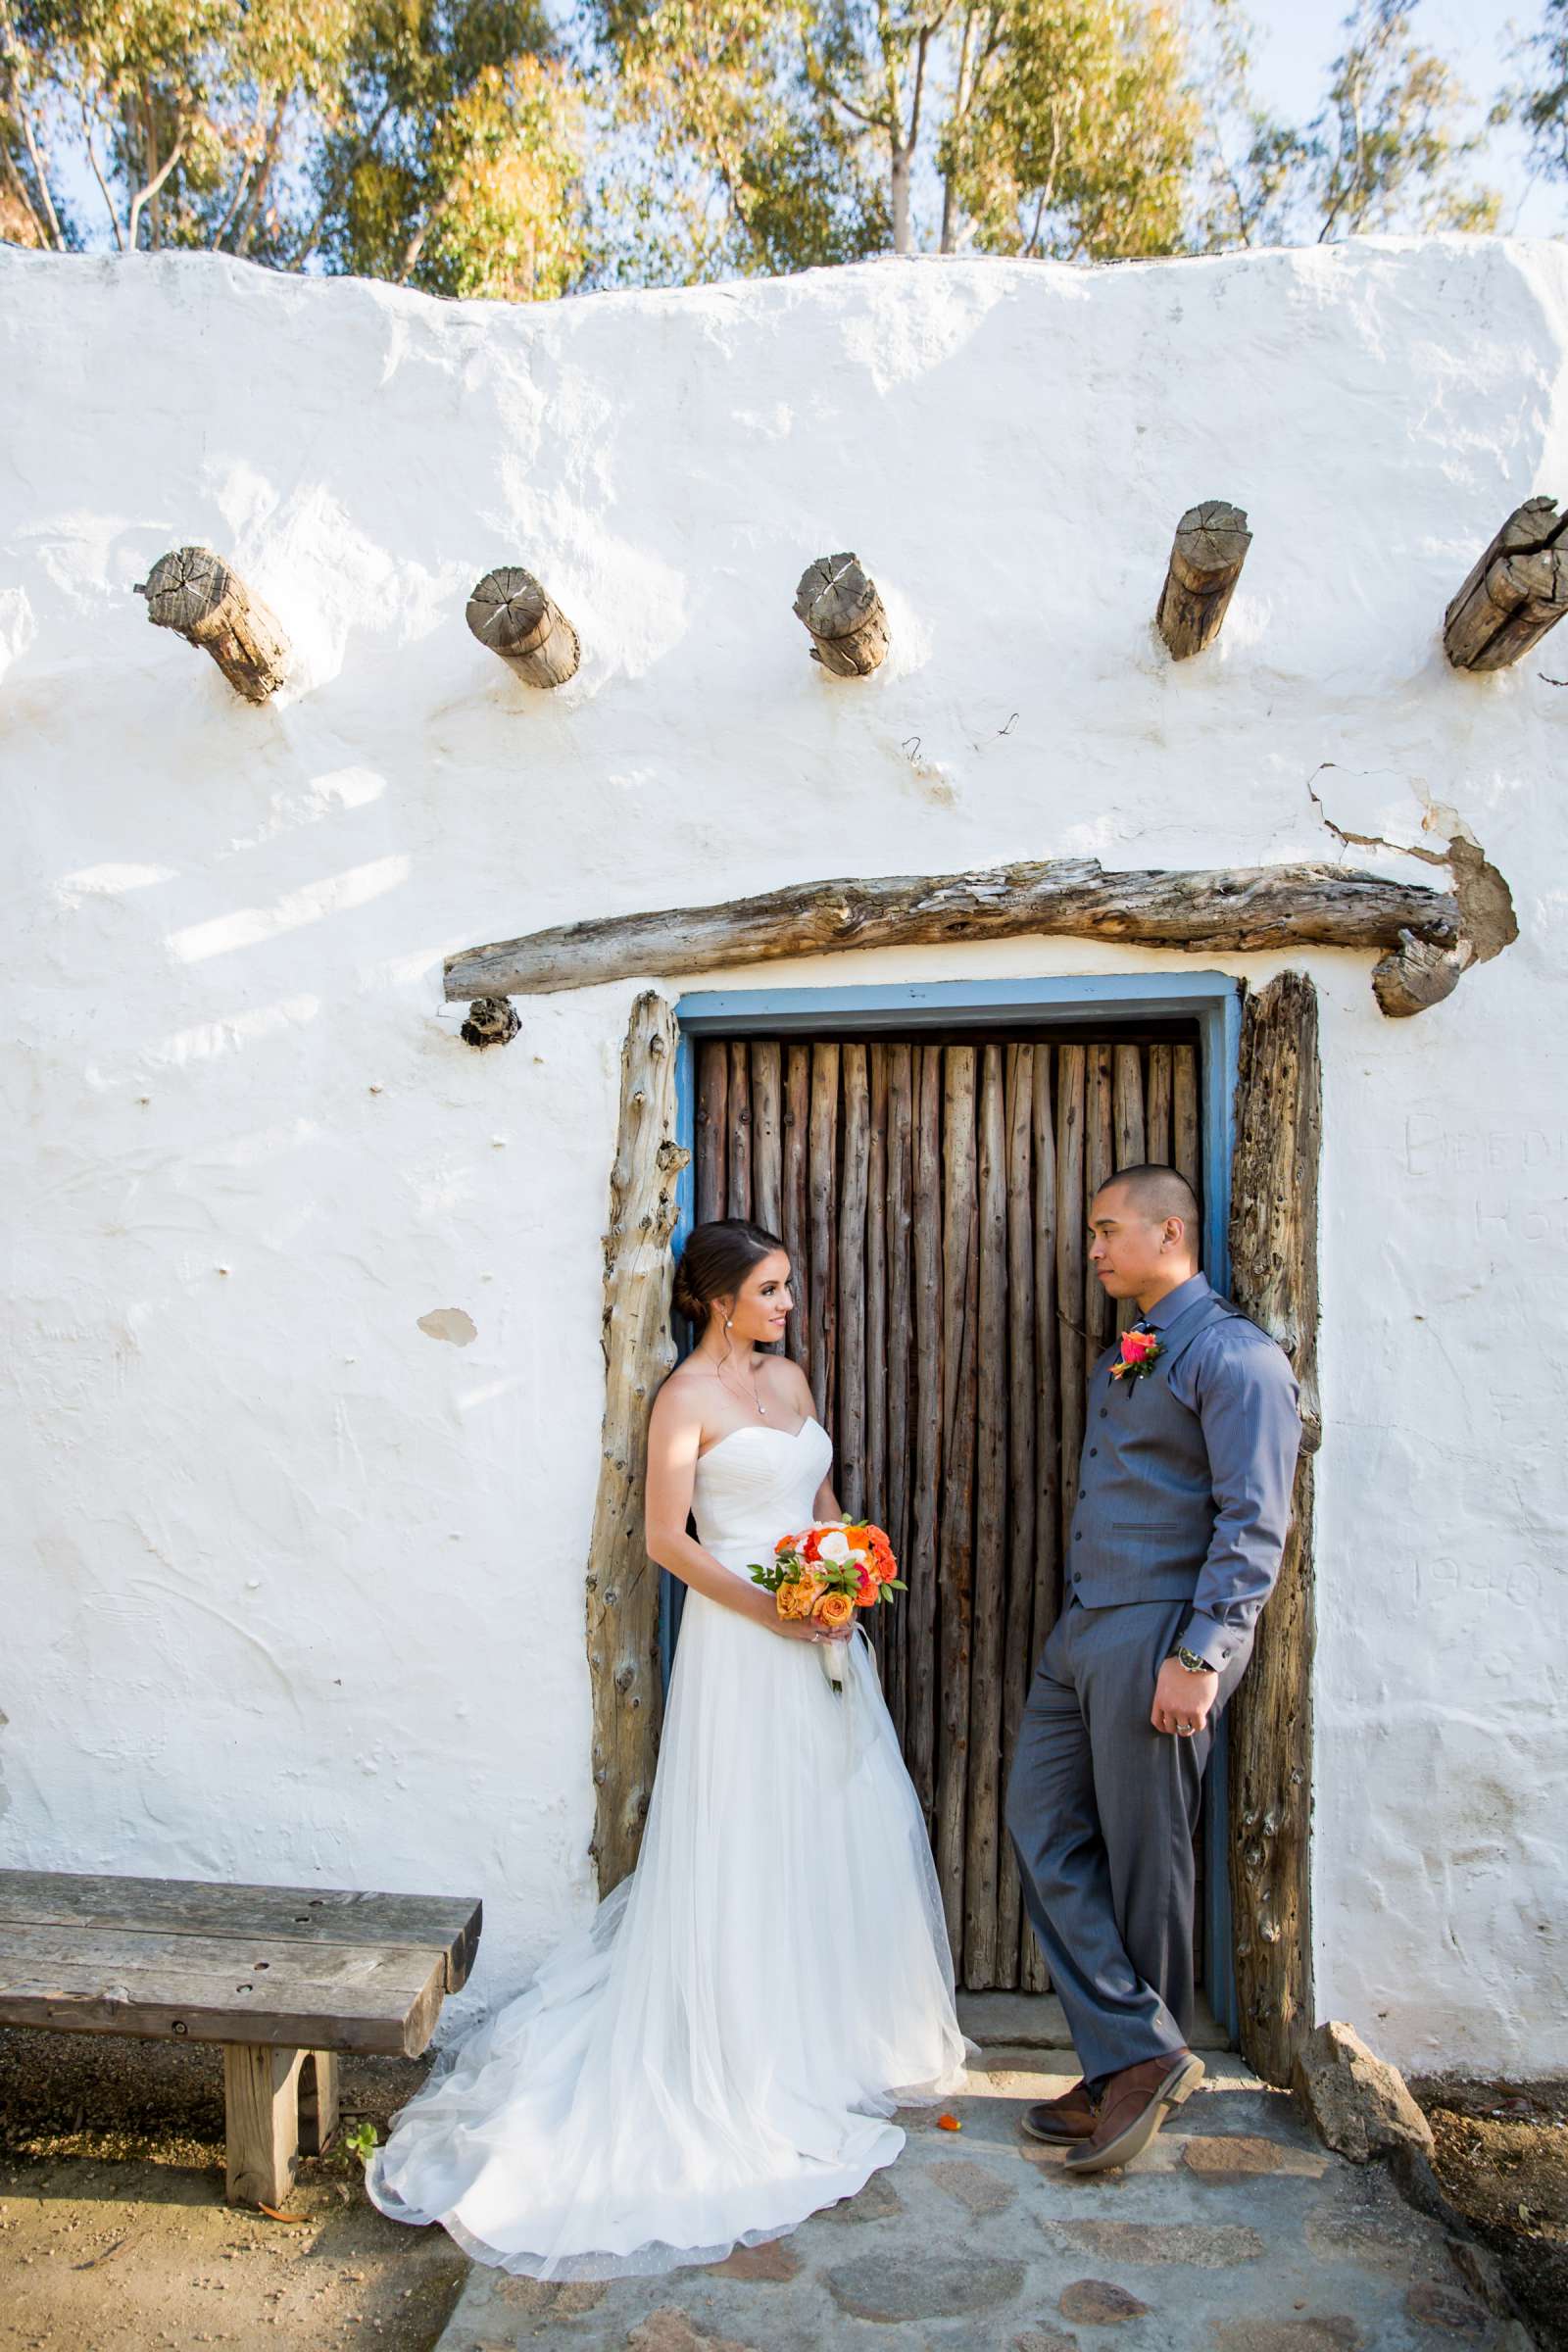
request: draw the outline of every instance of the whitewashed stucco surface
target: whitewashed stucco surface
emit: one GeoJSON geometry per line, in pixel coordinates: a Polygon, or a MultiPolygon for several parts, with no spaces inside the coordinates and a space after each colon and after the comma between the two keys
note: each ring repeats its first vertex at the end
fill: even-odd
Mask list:
{"type": "MultiPolygon", "coordinates": [[[[440,997],[444,952],[566,917],[747,892],[821,874],[942,869],[1074,852],[1116,864],[1216,864],[1341,856],[1307,790],[1347,828],[1431,845],[1467,826],[1512,883],[1523,937],[1417,1021],[1378,1015],[1363,956],[1229,962],[1253,981],[1295,959],[1321,989],[1326,1090],[1315,1903],[1318,2014],[1348,2017],[1399,2064],[1538,2072],[1565,2069],[1565,1483],[1564,741],[1568,638],[1494,680],[1452,675],[1437,636],[1446,599],[1513,503],[1568,486],[1568,263],[1557,246],[1448,237],[1102,270],[927,260],[533,309],[446,304],[365,282],[298,282],[221,259],[0,257],[0,350],[8,426],[0,475],[0,749],[9,853],[3,1176],[14,1235],[3,1459],[9,1522],[0,1733],[5,1858],[29,1864],[483,1890],[489,1915],[479,1984],[508,1983],[593,1900],[582,1574],[601,1416],[600,1252],[621,1035],[636,984],[523,1003],[514,1046],[473,1054],[440,997]],[[266,710],[248,709],[130,593],[168,546],[204,539],[231,557],[293,639],[298,674],[266,710]],[[1217,652],[1173,669],[1148,625],[1177,514],[1207,494],[1245,505],[1255,543],[1217,652]],[[584,633],[582,673],[551,698],[516,683],[464,629],[467,588],[495,561],[534,565],[584,633]],[[861,551],[891,611],[895,652],[873,682],[845,688],[816,673],[788,604],[805,561],[845,545],[861,551]],[[453,1306],[473,1318],[470,1346],[427,1337],[417,1318],[453,1306]]],[[[1159,969],[1182,958],[1054,942],[822,958],[736,982],[1159,969]]],[[[1355,860],[1429,879],[1431,868],[1373,850],[1355,860]]]]}

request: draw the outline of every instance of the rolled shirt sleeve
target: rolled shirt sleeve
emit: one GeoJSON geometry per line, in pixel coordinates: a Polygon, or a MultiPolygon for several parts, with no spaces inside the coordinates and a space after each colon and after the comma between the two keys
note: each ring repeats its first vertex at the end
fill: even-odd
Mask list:
{"type": "Polygon", "coordinates": [[[1301,1440],[1298,1383],[1283,1349],[1252,1324],[1220,1325],[1196,1371],[1194,1401],[1203,1430],[1217,1513],[1210,1544],[1196,1584],[1192,1615],[1178,1640],[1217,1670],[1249,1633],[1277,1580],[1290,1522],[1296,1463],[1301,1440]]]}

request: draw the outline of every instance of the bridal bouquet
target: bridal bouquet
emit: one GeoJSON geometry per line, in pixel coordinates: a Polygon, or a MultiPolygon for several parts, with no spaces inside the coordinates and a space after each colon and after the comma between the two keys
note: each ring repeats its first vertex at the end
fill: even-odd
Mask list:
{"type": "MultiPolygon", "coordinates": [[[[779,1539],[770,1564],[751,1564],[751,1578],[774,1593],[779,1616],[796,1620],[813,1619],[826,1629],[836,1630],[852,1622],[855,1610],[891,1600],[894,1590],[906,1590],[886,1532],[867,1522],[822,1522],[779,1539]]],[[[841,1645],[833,1642],[822,1649],[823,1669],[835,1693],[841,1695],[846,1668],[841,1645]]]]}

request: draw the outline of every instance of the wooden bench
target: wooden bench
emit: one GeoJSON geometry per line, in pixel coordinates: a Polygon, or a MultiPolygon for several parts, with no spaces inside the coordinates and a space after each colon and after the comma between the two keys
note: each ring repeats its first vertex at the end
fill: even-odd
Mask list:
{"type": "Polygon", "coordinates": [[[0,2024],[218,2042],[224,2046],[227,2199],[276,2206],[290,2191],[299,2150],[322,2152],[338,2126],[338,2052],[416,2056],[427,2046],[444,1997],[466,1982],[481,1929],[478,1900],[326,1889],[0,1870],[0,2024]]]}

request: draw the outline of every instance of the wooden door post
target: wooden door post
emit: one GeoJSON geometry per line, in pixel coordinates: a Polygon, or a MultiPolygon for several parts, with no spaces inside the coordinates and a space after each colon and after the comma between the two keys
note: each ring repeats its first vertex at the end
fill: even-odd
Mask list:
{"type": "Polygon", "coordinates": [[[595,1825],[592,1845],[601,1896],[608,1894],[636,1863],[656,1767],[662,1697],[659,1645],[660,1571],[646,1553],[644,1520],[648,1424],[654,1394],[676,1359],[670,1321],[672,1267],[669,1247],[677,1216],[676,1184],[690,1154],[674,1141],[676,1035],[670,1005],[654,991],[646,991],[634,1004],[623,1049],[618,1137],[610,1189],[610,1222],[605,1238],[604,1350],[607,1380],[601,1465],[587,1570],[587,1645],[592,1685],[595,1825]]]}
{"type": "Polygon", "coordinates": [[[1317,1227],[1321,1097],[1316,993],[1306,975],[1287,970],[1247,1000],[1241,1046],[1230,1226],[1233,1298],[1285,1348],[1298,1379],[1302,1441],[1296,1471],[1293,1517],[1277,1585],[1260,1613],[1251,1660],[1230,1705],[1230,1873],[1235,1924],[1235,1961],[1243,2056],[1267,2082],[1289,2085],[1293,2054],[1313,2028],[1309,1887],[1312,1741],[1310,1688],[1314,1633],[1313,1475],[1321,1429],[1316,1367],[1318,1308],[1317,1227]]]}

